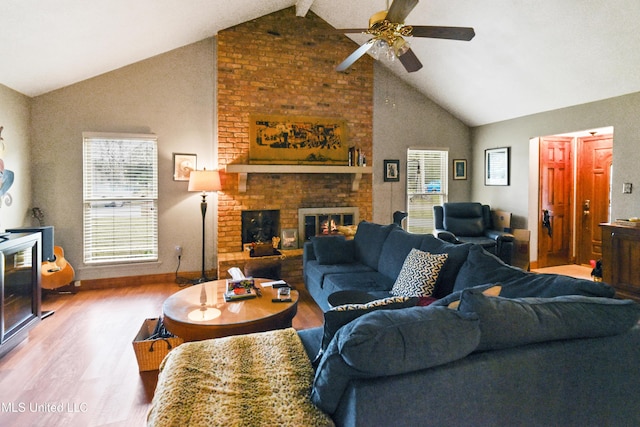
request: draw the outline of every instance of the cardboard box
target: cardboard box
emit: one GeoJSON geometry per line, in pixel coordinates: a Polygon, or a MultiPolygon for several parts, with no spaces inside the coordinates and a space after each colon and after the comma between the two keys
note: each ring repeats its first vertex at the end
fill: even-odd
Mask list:
{"type": "Polygon", "coordinates": [[[515,249],[512,261],[512,265],[523,269],[524,270],[529,271],[530,267],[530,231],[523,229],[514,229],[512,232],[515,238],[515,249]]]}
{"type": "Polygon", "coordinates": [[[161,362],[170,351],[184,342],[182,338],[173,336],[167,338],[149,339],[153,333],[159,321],[159,318],[149,318],[144,321],[138,333],[133,341],[133,346],[139,367],[139,371],[147,371],[158,370],[161,362]]]}
{"type": "Polygon", "coordinates": [[[492,210],[491,212],[493,224],[494,229],[497,230],[507,232],[511,232],[511,218],[512,216],[511,212],[508,212],[500,210],[492,210]]]}

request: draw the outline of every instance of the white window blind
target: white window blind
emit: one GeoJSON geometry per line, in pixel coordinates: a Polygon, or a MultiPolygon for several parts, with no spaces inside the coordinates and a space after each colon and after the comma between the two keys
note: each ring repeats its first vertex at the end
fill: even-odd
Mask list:
{"type": "Polygon", "coordinates": [[[431,233],[434,228],[433,206],[444,204],[447,200],[448,152],[443,150],[409,149],[407,155],[407,203],[408,209],[407,230],[416,233],[431,233]]]}
{"type": "Polygon", "coordinates": [[[132,262],[139,261],[154,261],[158,259],[157,166],[157,138],[153,135],[131,135],[83,133],[83,155],[84,263],[96,263],[132,262]]]}

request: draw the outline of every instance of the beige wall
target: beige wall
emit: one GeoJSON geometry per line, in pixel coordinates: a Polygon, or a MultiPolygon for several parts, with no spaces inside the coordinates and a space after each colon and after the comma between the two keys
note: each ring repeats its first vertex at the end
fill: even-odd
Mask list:
{"type": "Polygon", "coordinates": [[[0,231],[9,228],[30,225],[31,189],[31,164],[29,160],[29,98],[9,88],[0,84],[0,124],[3,128],[1,135],[3,139],[0,143],[0,158],[3,162],[5,170],[14,172],[14,181],[12,185],[4,195],[0,197],[0,231]]]}
{"type": "MultiPolygon", "coordinates": [[[[174,247],[181,244],[184,248],[180,271],[201,271],[201,220],[199,195],[187,192],[187,183],[173,181],[172,152],[198,154],[198,169],[216,166],[214,121],[215,47],[214,38],[202,41],[85,81],[34,98],[32,104],[32,163],[34,182],[33,204],[42,208],[49,224],[55,225],[56,243],[64,248],[66,257],[76,269],[76,279],[87,279],[173,272],[177,266],[174,247]],[[82,263],[82,131],[145,133],[155,133],[158,138],[159,166],[159,262],[125,266],[89,267],[82,263]]],[[[214,197],[210,198],[208,215],[207,268],[212,267],[215,252],[213,234],[216,202],[214,197]]]]}
{"type": "MultiPolygon", "coordinates": [[[[385,67],[376,62],[375,66],[374,105],[373,156],[375,160],[373,174],[373,222],[384,223],[391,223],[393,211],[406,210],[406,160],[408,148],[449,148],[449,167],[452,168],[452,159],[468,159],[471,153],[469,128],[442,108],[390,73],[385,67]],[[383,163],[385,159],[400,159],[400,182],[384,182],[383,163]]],[[[468,201],[471,186],[468,180],[452,180],[451,170],[449,176],[449,201],[468,201]]]]}
{"type": "MultiPolygon", "coordinates": [[[[543,113],[479,127],[472,130],[473,163],[475,167],[471,170],[472,198],[512,212],[515,216],[516,227],[531,229],[533,238],[537,233],[537,185],[530,185],[529,175],[536,176],[537,164],[530,165],[530,139],[536,137],[584,130],[609,126],[614,126],[614,136],[612,190],[612,219],[640,216],[640,191],[636,190],[640,183],[640,169],[638,165],[640,158],[638,141],[640,133],[640,92],[601,101],[543,113]],[[507,187],[484,187],[483,174],[483,158],[485,148],[511,146],[511,185],[507,187]],[[622,184],[625,182],[633,183],[635,188],[632,194],[622,194],[622,184]]],[[[532,260],[536,260],[535,243],[532,239],[532,260]]]]}

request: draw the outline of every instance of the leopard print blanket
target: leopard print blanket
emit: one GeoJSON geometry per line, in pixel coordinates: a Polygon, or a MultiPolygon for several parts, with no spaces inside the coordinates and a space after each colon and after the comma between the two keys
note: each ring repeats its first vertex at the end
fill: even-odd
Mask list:
{"type": "Polygon", "coordinates": [[[148,416],[148,426],[158,427],[177,426],[333,426],[332,419],[311,403],[309,396],[314,374],[309,359],[295,330],[291,328],[281,330],[186,343],[171,351],[162,363],[155,393],[148,416]]]}

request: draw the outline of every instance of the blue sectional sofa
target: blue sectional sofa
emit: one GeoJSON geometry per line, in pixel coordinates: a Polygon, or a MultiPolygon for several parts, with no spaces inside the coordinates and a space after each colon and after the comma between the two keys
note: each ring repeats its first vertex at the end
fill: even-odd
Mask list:
{"type": "Polygon", "coordinates": [[[527,272],[508,265],[475,244],[452,245],[429,235],[411,234],[394,225],[380,225],[362,221],[352,242],[336,236],[315,239],[304,246],[304,276],[307,289],[325,313],[325,326],[298,332],[310,359],[315,361],[315,377],[311,393],[313,402],[332,417],[337,426],[393,425],[398,426],[526,426],[559,425],[565,426],[640,425],[640,372],[636,365],[640,357],[640,308],[634,301],[614,299],[615,290],[607,284],[563,276],[527,272]],[[410,300],[397,301],[389,294],[412,248],[449,256],[437,277],[431,305],[406,307],[410,300]],[[392,304],[380,306],[379,301],[329,308],[328,295],[339,290],[361,290],[392,304]]]}
{"type": "Polygon", "coordinates": [[[414,248],[433,253],[448,253],[448,259],[436,282],[434,297],[441,298],[452,292],[457,272],[466,259],[472,244],[453,244],[445,242],[430,235],[409,234],[396,224],[382,225],[364,221],[358,225],[354,239],[348,241],[341,236],[326,236],[314,238],[312,242],[306,242],[303,249],[303,263],[304,279],[306,287],[318,305],[324,310],[330,309],[326,298],[334,292],[345,290],[361,290],[380,298],[387,297],[398,275],[409,252],[414,248]]]}

